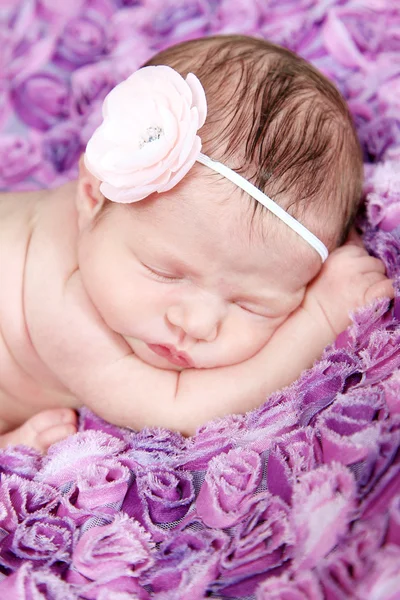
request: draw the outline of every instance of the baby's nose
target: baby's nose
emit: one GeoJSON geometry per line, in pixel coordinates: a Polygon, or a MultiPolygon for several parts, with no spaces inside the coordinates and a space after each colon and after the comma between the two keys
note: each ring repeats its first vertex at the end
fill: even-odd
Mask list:
{"type": "Polygon", "coordinates": [[[220,326],[226,310],[223,303],[217,299],[204,298],[200,301],[196,301],[177,303],[170,306],[167,311],[167,318],[170,323],[184,331],[184,333],[194,339],[210,342],[214,341],[218,334],[220,326]]]}

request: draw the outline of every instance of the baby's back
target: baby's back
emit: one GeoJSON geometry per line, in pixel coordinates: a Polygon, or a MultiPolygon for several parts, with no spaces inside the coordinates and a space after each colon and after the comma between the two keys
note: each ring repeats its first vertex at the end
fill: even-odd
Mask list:
{"type": "Polygon", "coordinates": [[[65,391],[57,382],[43,363],[32,345],[25,317],[25,288],[24,281],[27,262],[36,262],[36,269],[40,269],[40,257],[31,256],[30,242],[41,213],[43,192],[27,192],[15,194],[0,194],[0,433],[20,423],[40,409],[55,405],[55,396],[65,397],[65,391]]]}

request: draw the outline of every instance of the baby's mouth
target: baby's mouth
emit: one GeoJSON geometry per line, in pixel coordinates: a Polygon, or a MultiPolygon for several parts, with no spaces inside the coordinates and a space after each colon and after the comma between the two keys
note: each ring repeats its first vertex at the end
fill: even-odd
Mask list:
{"type": "Polygon", "coordinates": [[[156,354],[166,359],[173,364],[185,368],[190,368],[194,366],[190,358],[187,354],[183,352],[179,352],[175,347],[170,345],[148,344],[148,347],[156,354]]]}

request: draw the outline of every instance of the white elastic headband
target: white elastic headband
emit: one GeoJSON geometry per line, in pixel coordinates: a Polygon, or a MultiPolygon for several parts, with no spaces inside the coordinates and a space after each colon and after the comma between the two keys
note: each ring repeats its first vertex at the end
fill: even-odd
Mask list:
{"type": "Polygon", "coordinates": [[[223,164],[213,160],[200,152],[197,161],[225,177],[246,192],[274,214],[299,235],[310,245],[314,248],[321,258],[324,263],[328,256],[328,250],[324,244],[310,231],[275,202],[260,190],[239,174],[223,164]]]}

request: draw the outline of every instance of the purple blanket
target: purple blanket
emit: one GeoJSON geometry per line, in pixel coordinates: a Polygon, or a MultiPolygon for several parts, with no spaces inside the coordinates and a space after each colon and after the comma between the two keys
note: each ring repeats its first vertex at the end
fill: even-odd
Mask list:
{"type": "Polygon", "coordinates": [[[400,6],[396,0],[27,0],[0,0],[0,188],[17,190],[56,185],[76,176],[76,162],[98,120],[101,101],[110,88],[161,48],[181,40],[217,33],[239,32],[260,35],[294,49],[333,79],[349,101],[364,148],[366,168],[365,205],[359,220],[368,249],[384,261],[397,289],[394,303],[383,300],[354,314],[354,323],[307,373],[291,386],[269,397],[260,408],[243,416],[228,417],[204,426],[190,440],[158,428],[135,433],[107,424],[83,409],[78,434],[52,447],[45,458],[23,446],[0,451],[0,598],[10,600],[126,600],[130,599],[195,600],[208,597],[268,600],[394,600],[400,598],[400,43],[400,6]]]}

